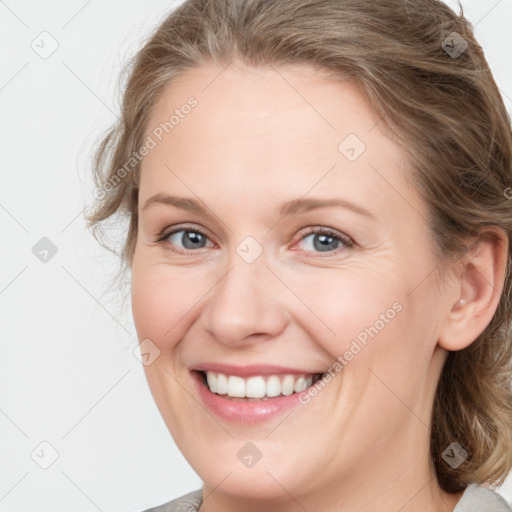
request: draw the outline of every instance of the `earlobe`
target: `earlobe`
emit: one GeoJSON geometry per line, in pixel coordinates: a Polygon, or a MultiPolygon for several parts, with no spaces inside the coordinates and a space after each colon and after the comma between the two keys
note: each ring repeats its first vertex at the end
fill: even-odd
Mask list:
{"type": "Polygon", "coordinates": [[[460,291],[457,299],[446,316],[446,321],[442,328],[439,339],[439,345],[447,350],[454,351],[463,349],[470,345],[485,329],[492,319],[498,306],[504,283],[508,252],[508,237],[503,229],[491,227],[481,234],[470,246],[460,262],[462,269],[456,284],[460,291]]]}

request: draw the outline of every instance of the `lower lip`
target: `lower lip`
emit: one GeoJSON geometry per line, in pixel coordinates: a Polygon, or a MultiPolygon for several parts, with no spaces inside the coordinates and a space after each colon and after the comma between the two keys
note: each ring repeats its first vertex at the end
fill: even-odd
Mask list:
{"type": "Polygon", "coordinates": [[[290,395],[277,397],[259,401],[236,401],[224,398],[220,395],[211,392],[208,387],[204,384],[202,374],[193,370],[192,375],[196,383],[200,397],[207,408],[217,416],[227,421],[237,423],[250,424],[263,422],[275,417],[290,409],[299,405],[299,397],[300,393],[294,393],[290,395]]]}

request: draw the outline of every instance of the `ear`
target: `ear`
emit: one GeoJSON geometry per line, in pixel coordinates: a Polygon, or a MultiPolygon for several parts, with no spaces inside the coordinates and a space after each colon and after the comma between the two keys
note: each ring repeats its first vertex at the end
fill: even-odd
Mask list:
{"type": "Polygon", "coordinates": [[[503,229],[494,226],[486,229],[470,246],[458,265],[458,277],[456,284],[458,297],[447,313],[446,320],[442,327],[438,343],[443,348],[450,351],[460,350],[470,345],[484,330],[491,321],[497,309],[503,288],[508,258],[508,251],[509,243],[507,235],[503,229]]]}

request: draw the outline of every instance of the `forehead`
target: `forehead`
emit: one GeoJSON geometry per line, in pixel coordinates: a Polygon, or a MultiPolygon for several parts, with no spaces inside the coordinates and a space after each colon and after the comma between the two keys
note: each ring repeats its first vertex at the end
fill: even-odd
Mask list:
{"type": "Polygon", "coordinates": [[[142,161],[141,197],[157,193],[166,187],[178,188],[190,196],[190,186],[210,197],[214,190],[218,199],[239,197],[240,205],[247,201],[272,194],[274,199],[286,199],[292,196],[302,196],[312,189],[317,193],[330,194],[337,190],[353,199],[367,203],[370,196],[375,204],[397,199],[401,192],[414,202],[414,192],[404,180],[405,156],[398,146],[379,129],[379,120],[355,83],[330,79],[310,66],[288,66],[257,68],[240,66],[226,67],[210,65],[191,70],[177,80],[163,92],[147,124],[146,135],[155,139],[156,145],[142,161]]]}

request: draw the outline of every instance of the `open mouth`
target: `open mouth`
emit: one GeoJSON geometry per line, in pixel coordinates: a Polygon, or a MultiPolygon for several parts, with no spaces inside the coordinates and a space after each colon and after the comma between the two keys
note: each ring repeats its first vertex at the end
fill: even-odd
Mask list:
{"type": "Polygon", "coordinates": [[[292,395],[304,391],[316,383],[324,374],[319,373],[315,374],[282,374],[259,376],[252,376],[247,378],[210,371],[202,371],[196,370],[203,382],[210,392],[232,401],[263,401],[279,397],[292,395]]]}

